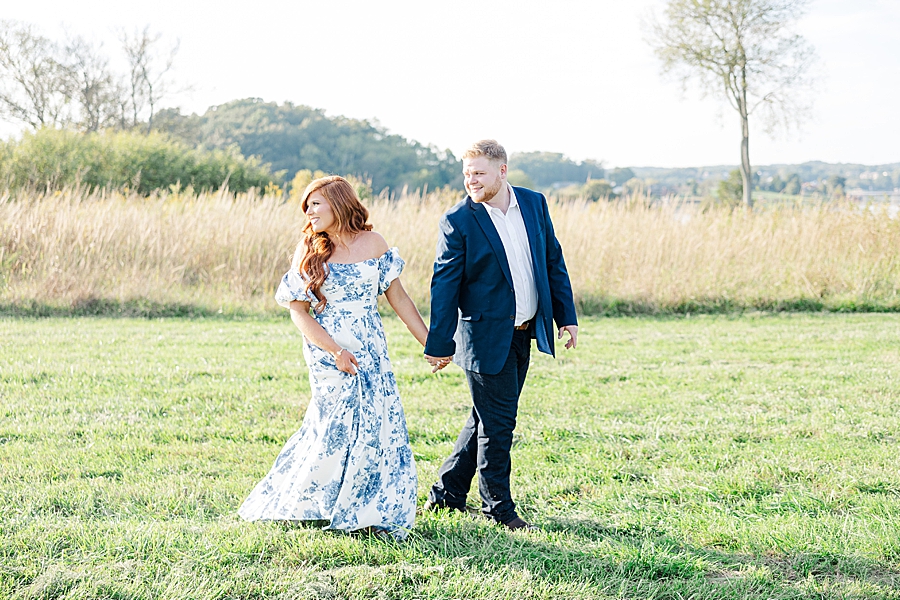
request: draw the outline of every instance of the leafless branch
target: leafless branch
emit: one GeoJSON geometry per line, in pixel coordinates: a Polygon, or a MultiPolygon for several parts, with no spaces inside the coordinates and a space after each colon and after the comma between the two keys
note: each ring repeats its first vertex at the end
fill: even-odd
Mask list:
{"type": "Polygon", "coordinates": [[[174,61],[180,46],[178,40],[168,49],[159,48],[163,35],[150,32],[149,25],[131,34],[123,32],[119,35],[129,66],[129,70],[126,80],[126,85],[132,124],[136,126],[140,121],[140,116],[146,114],[148,132],[152,126],[152,120],[158,109],[160,102],[168,92],[171,84],[170,76],[174,65],[174,61]]]}
{"type": "Polygon", "coordinates": [[[71,87],[66,67],[60,59],[60,49],[55,43],[39,34],[32,26],[3,19],[0,23],[0,114],[11,120],[25,123],[34,128],[64,124],[70,120],[71,87]]]}

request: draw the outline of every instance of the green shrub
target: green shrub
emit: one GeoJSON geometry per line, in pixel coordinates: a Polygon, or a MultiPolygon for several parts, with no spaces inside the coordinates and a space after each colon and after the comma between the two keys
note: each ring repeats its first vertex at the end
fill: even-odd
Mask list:
{"type": "Polygon", "coordinates": [[[730,172],[727,179],[720,181],[717,189],[718,203],[728,206],[737,206],[743,201],[743,182],[742,175],[740,170],[735,169],[730,172]]]}
{"type": "Polygon", "coordinates": [[[582,196],[586,199],[593,201],[597,201],[601,199],[610,199],[614,198],[613,189],[609,182],[604,179],[589,179],[582,187],[582,196]]]}
{"type": "Polygon", "coordinates": [[[143,193],[175,185],[192,186],[196,189],[216,189],[226,184],[231,190],[244,191],[254,187],[263,188],[277,177],[256,158],[246,158],[234,150],[210,150],[194,149],[161,133],[152,132],[148,135],[127,131],[84,134],[72,131],[46,128],[33,132],[26,132],[21,139],[0,143],[0,185],[13,189],[33,187],[56,188],[79,184],[92,188],[126,188],[143,193]]]}
{"type": "Polygon", "coordinates": [[[512,169],[508,171],[507,180],[511,185],[534,189],[535,185],[534,181],[523,171],[519,169],[512,169]]]}

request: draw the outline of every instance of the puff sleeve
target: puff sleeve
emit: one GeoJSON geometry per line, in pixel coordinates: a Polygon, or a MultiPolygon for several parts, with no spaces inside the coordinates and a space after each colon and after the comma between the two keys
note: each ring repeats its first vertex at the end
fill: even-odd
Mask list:
{"type": "Polygon", "coordinates": [[[378,288],[378,295],[384,294],[390,286],[391,282],[399,277],[405,265],[405,261],[399,256],[399,250],[395,247],[391,247],[388,251],[383,254],[378,260],[379,281],[378,288]]]}
{"type": "Polygon", "coordinates": [[[291,301],[298,301],[314,303],[319,302],[314,296],[306,292],[306,280],[297,270],[292,268],[283,277],[275,293],[275,299],[278,304],[288,309],[291,301]]]}

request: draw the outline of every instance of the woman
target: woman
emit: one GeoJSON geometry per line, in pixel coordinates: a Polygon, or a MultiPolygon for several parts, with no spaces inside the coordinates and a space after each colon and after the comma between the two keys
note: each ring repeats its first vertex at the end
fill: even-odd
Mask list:
{"type": "Polygon", "coordinates": [[[312,181],[303,194],[302,207],[308,218],[290,270],[283,278],[275,296],[278,303],[289,308],[292,320],[304,336],[304,356],[309,369],[312,398],[300,430],[288,440],[272,468],[244,502],[238,513],[246,520],[325,520],[327,529],[386,532],[402,540],[413,524],[416,505],[417,479],[404,416],[388,354],[382,321],[377,310],[377,296],[382,293],[415,338],[424,346],[428,331],[419,313],[398,279],[405,263],[368,222],[368,213],[348,181],[333,175],[312,181]]]}

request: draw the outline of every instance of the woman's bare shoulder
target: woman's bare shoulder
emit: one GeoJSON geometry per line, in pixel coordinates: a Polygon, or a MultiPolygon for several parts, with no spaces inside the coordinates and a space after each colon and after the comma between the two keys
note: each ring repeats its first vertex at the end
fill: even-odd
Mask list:
{"type": "Polygon", "coordinates": [[[365,254],[367,258],[380,258],[389,248],[387,242],[381,234],[375,231],[365,231],[358,234],[357,242],[360,246],[360,254],[365,254]]]}

